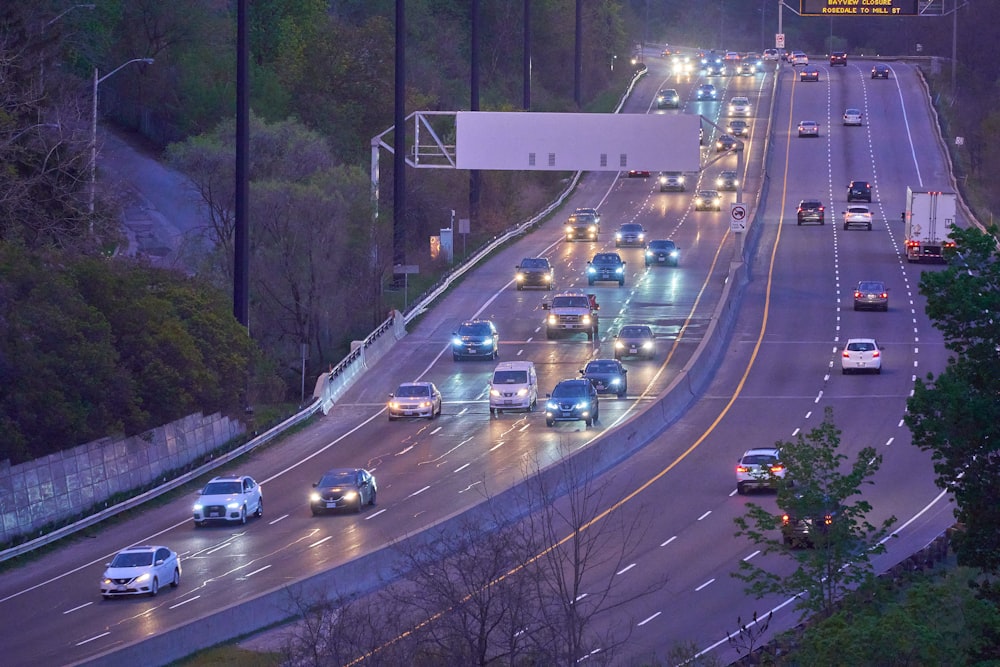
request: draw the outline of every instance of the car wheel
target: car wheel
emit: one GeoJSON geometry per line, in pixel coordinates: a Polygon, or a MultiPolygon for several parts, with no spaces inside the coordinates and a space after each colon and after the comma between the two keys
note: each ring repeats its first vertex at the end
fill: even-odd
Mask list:
{"type": "Polygon", "coordinates": [[[881,374],[881,367],[880,367],[876,369],[875,370],[875,374],[881,374]]]}
{"type": "Polygon", "coordinates": [[[195,527],[204,527],[205,523],[204,521],[195,521],[194,523],[195,527]]]}
{"type": "Polygon", "coordinates": [[[825,220],[822,220],[822,218],[819,222],[820,225],[825,225],[825,220]]]}
{"type": "Polygon", "coordinates": [[[523,286],[519,284],[518,284],[516,288],[518,292],[523,290],[523,286]]]}
{"type": "Polygon", "coordinates": [[[740,495],[744,495],[746,494],[746,490],[745,486],[741,483],[738,483],[737,488],[737,493],[740,495]]]}
{"type": "Polygon", "coordinates": [[[585,421],[585,425],[586,427],[590,427],[592,426],[594,421],[593,418],[588,418],[583,421],[585,421]]]}
{"type": "Polygon", "coordinates": [[[356,504],[354,510],[355,513],[361,513],[363,508],[363,498],[360,493],[356,504]]]}
{"type": "Polygon", "coordinates": [[[842,374],[845,375],[850,374],[849,369],[847,368],[842,368],[842,374]]]}
{"type": "Polygon", "coordinates": [[[377,490],[373,490],[368,504],[371,506],[375,506],[376,505],[377,495],[377,490]]]}
{"type": "Polygon", "coordinates": [[[857,303],[855,303],[853,308],[855,311],[859,311],[860,309],[857,303]]]}
{"type": "Polygon", "coordinates": [[[621,287],[625,285],[625,281],[624,280],[620,280],[619,283],[619,287],[621,287]]]}
{"type": "Polygon", "coordinates": [[[867,228],[870,232],[872,229],[872,225],[870,224],[869,225],[868,223],[867,228]]]}
{"type": "Polygon", "coordinates": [[[154,598],[158,593],[159,589],[158,578],[154,576],[150,587],[149,596],[154,598]]]}
{"type": "Polygon", "coordinates": [[[491,416],[491,417],[496,415],[497,413],[495,409],[491,407],[490,409],[489,407],[489,413],[491,416]]]}
{"type": "Polygon", "coordinates": [[[495,412],[498,417],[501,415],[502,415],[502,409],[496,409],[496,411],[495,412]]]}
{"type": "Polygon", "coordinates": [[[107,594],[102,594],[102,598],[105,600],[110,600],[112,596],[111,596],[107,594]]]}
{"type": "Polygon", "coordinates": [[[546,426],[548,427],[552,427],[555,421],[547,419],[546,422],[546,426]]]}
{"type": "Polygon", "coordinates": [[[798,226],[801,226],[802,224],[802,220],[798,220],[797,223],[798,226]]]}
{"type": "Polygon", "coordinates": [[[593,286],[594,284],[594,280],[590,279],[588,279],[588,284],[589,286],[593,286]]]}
{"type": "Polygon", "coordinates": [[[462,358],[459,355],[453,354],[453,361],[458,361],[462,358]]]}
{"type": "Polygon", "coordinates": [[[311,513],[314,517],[319,515],[320,511],[314,508],[310,508],[311,513]]]}
{"type": "Polygon", "coordinates": [[[245,505],[241,508],[239,522],[241,525],[245,525],[247,521],[247,509],[245,505]]]}
{"type": "Polygon", "coordinates": [[[255,517],[259,518],[263,516],[263,502],[262,498],[259,498],[257,508],[254,514],[255,517]]]}
{"type": "Polygon", "coordinates": [[[625,397],[627,392],[623,389],[622,391],[618,392],[617,391],[616,397],[620,399],[625,397]]]}
{"type": "Polygon", "coordinates": [[[551,291],[554,287],[551,283],[547,286],[547,289],[551,291]]]}
{"type": "Polygon", "coordinates": [[[171,588],[177,588],[180,583],[180,571],[176,567],[173,574],[173,578],[170,584],[171,588]]]}
{"type": "Polygon", "coordinates": [[[846,222],[844,225],[844,230],[848,230],[849,228],[849,226],[846,222]]]}
{"type": "Polygon", "coordinates": [[[388,417],[388,421],[391,422],[397,420],[395,419],[397,418],[390,414],[388,417]]]}

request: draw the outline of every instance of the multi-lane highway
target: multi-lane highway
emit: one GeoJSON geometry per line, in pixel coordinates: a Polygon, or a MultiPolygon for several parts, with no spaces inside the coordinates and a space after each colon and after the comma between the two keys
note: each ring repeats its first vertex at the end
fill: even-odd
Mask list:
{"type": "MultiPolygon", "coordinates": [[[[225,471],[248,473],[263,481],[266,515],[242,527],[194,529],[188,515],[194,495],[185,495],[83,537],[0,577],[0,607],[9,621],[2,630],[6,665],[65,664],[87,661],[215,613],[377,550],[392,541],[432,526],[519,482],[532,465],[544,467],[600,438],[651,404],[675,380],[708,328],[736,250],[727,212],[733,193],[724,193],[723,212],[695,212],[691,186],[686,193],[661,193],[654,180],[590,173],[568,206],[600,206],[603,232],[598,243],[564,243],[559,218],[499,252],[447,295],[317,424],[225,471]],[[621,399],[602,395],[600,423],[587,430],[582,422],[546,428],[541,412],[489,417],[486,389],[493,363],[452,361],[448,342],[459,321],[474,317],[491,318],[501,331],[501,359],[535,361],[543,393],[595,356],[611,356],[610,337],[624,323],[650,324],[660,337],[656,360],[629,362],[629,395],[621,399]],[[600,340],[546,340],[541,305],[550,292],[513,289],[513,268],[523,256],[550,257],[560,288],[576,286],[599,295],[601,322],[600,340]],[[182,554],[182,585],[152,598],[101,601],[97,586],[103,565],[114,551],[134,543],[165,544],[182,554]],[[641,222],[654,238],[673,238],[682,249],[680,266],[644,268],[640,249],[619,250],[627,262],[627,283],[587,286],[583,268],[594,252],[614,248],[613,231],[623,222],[641,222]],[[306,504],[310,487],[328,467],[369,467],[379,480],[378,506],[358,515],[312,517],[306,504]],[[382,408],[399,381],[433,380],[445,395],[444,414],[438,419],[388,422],[382,408]]],[[[713,77],[721,92],[717,103],[693,100],[699,77],[668,77],[665,63],[651,58],[649,71],[624,111],[654,114],[653,96],[660,87],[677,87],[684,101],[677,113],[696,113],[722,126],[729,97],[748,95],[754,107],[745,153],[744,199],[753,207],[766,189],[755,223],[762,226],[735,332],[713,382],[688,413],[602,477],[618,512],[643,513],[646,528],[623,574],[594,571],[591,576],[617,577],[623,595],[665,578],[667,586],[622,610],[633,656],[662,652],[678,641],[708,647],[736,628],[736,619],[779,606],[784,600],[753,601],[731,577],[741,559],[754,557],[752,545],[734,535],[733,521],[748,500],[735,495],[734,464],[743,449],[789,438],[818,424],[825,407],[833,407],[846,455],[872,444],[886,459],[867,495],[878,519],[892,515],[907,523],[882,563],[922,546],[951,522],[949,508],[937,499],[929,458],[912,448],[901,420],[914,375],[943,368],[946,356],[940,338],[926,319],[916,287],[922,267],[900,261],[901,212],[905,187],[946,185],[947,169],[928,107],[910,66],[894,64],[891,80],[869,80],[870,64],[854,62],[834,71],[822,65],[819,83],[800,83],[789,67],[750,77],[713,77]],[[847,336],[876,336],[886,348],[882,375],[840,375],[837,349],[847,336]],[[874,183],[875,229],[845,231],[835,223],[845,204],[846,183],[858,177],[874,183]],[[859,279],[883,279],[891,288],[889,313],[852,311],[851,290],[859,279]],[[827,202],[828,225],[795,226],[795,206],[805,196],[827,202]],[[795,126],[801,118],[821,122],[819,139],[798,139],[795,126]],[[851,105],[866,114],[862,127],[841,127],[840,116],[851,105]]],[[[698,178],[711,188],[718,171],[737,167],[731,153],[706,167],[698,178]]],[[[797,619],[785,605],[771,628],[787,628],[797,619]]],[[[226,623],[202,622],[205,646],[217,642],[208,633],[226,623]]],[[[152,665],[185,654],[179,650],[147,657],[152,665]]],[[[706,140],[706,160],[717,157],[706,140]]]]}

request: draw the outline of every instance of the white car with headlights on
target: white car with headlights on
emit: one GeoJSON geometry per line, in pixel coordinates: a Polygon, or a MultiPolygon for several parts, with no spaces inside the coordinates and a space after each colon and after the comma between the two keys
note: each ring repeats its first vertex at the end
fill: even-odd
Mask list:
{"type": "Polygon", "coordinates": [[[180,584],[181,568],[179,557],[175,552],[164,546],[133,546],[119,552],[107,566],[102,578],[100,586],[101,595],[106,599],[122,596],[143,595],[156,596],[162,586],[169,585],[175,588],[180,584]]]}
{"type": "Polygon", "coordinates": [[[209,522],[237,522],[245,525],[248,515],[259,517],[263,515],[262,487],[250,476],[221,476],[211,479],[200,492],[198,498],[193,507],[193,519],[196,526],[202,526],[209,522]]]}

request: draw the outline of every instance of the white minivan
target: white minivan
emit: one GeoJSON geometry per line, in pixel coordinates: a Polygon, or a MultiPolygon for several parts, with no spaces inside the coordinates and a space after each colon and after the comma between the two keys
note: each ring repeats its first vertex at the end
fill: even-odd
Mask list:
{"type": "Polygon", "coordinates": [[[522,410],[533,411],[536,405],[538,393],[536,372],[533,362],[527,361],[500,362],[495,369],[490,383],[489,406],[491,415],[499,415],[505,410],[522,410]]]}

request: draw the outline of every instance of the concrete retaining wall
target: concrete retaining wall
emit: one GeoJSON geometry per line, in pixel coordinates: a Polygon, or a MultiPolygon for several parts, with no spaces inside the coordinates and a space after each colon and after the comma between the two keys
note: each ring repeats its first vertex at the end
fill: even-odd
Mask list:
{"type": "Polygon", "coordinates": [[[197,413],[137,436],[117,439],[102,439],[32,461],[12,466],[7,460],[0,464],[0,541],[7,542],[32,534],[45,526],[70,519],[93,507],[106,503],[116,494],[129,492],[163,479],[164,475],[199,460],[245,431],[242,424],[219,414],[207,416],[197,413]]]}

